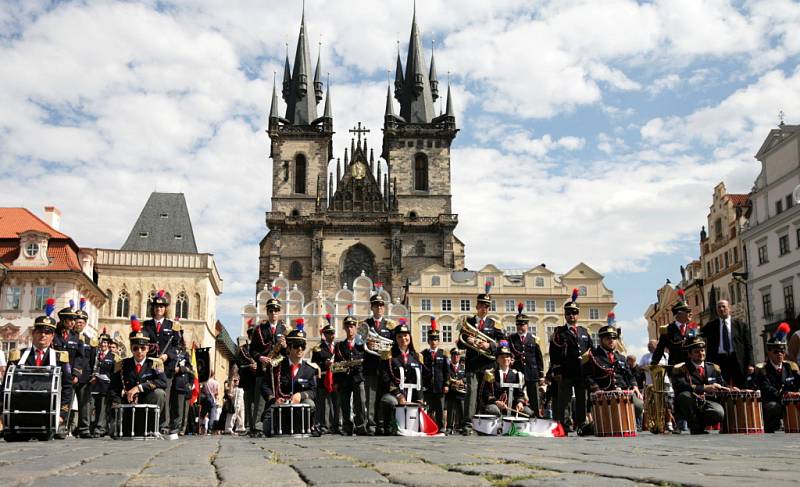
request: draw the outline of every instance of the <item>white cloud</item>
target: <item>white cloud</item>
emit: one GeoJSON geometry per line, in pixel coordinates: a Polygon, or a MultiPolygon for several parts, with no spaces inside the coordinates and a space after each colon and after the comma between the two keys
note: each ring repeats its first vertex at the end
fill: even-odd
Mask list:
{"type": "Polygon", "coordinates": [[[647,91],[653,94],[657,94],[663,91],[668,90],[672,90],[678,86],[682,82],[681,77],[677,74],[673,73],[668,75],[661,78],[656,79],[648,86],[647,91]]]}

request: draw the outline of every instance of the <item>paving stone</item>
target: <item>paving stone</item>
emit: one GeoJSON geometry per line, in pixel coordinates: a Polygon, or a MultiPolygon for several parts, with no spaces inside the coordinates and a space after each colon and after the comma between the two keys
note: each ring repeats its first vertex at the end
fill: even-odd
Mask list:
{"type": "Polygon", "coordinates": [[[458,465],[450,467],[449,470],[466,474],[472,475],[507,478],[525,477],[536,474],[536,470],[517,464],[476,464],[474,465],[458,465]]]}
{"type": "Polygon", "coordinates": [[[487,480],[480,477],[467,475],[460,473],[447,471],[437,466],[423,463],[409,463],[383,462],[375,465],[375,469],[385,475],[392,482],[402,483],[403,485],[425,487],[432,485],[443,486],[485,486],[490,484],[487,480]]]}
{"type": "Polygon", "coordinates": [[[366,484],[376,483],[381,484],[389,483],[386,478],[375,471],[363,468],[353,467],[331,467],[326,469],[312,468],[303,468],[300,473],[301,477],[308,483],[312,485],[327,485],[333,483],[366,484]]]}

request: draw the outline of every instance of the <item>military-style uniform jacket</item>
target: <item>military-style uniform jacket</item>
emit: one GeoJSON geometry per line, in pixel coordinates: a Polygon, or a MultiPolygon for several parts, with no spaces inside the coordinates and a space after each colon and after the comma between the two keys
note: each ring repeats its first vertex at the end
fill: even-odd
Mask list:
{"type": "MultiPolygon", "coordinates": [[[[409,350],[405,355],[395,348],[391,358],[382,362],[381,377],[382,391],[390,394],[396,396],[401,393],[405,394],[405,390],[401,389],[401,375],[400,370],[403,370],[405,383],[410,384],[416,383],[418,373],[421,380],[422,377],[422,365],[416,352],[409,350]]],[[[412,394],[412,401],[416,402],[422,399],[422,390],[415,390],[412,394]]]]}
{"type": "Polygon", "coordinates": [[[329,367],[327,360],[334,360],[336,343],[332,341],[329,343],[323,340],[312,351],[311,361],[321,370],[321,378],[317,386],[329,388],[329,392],[333,392],[334,377],[328,377],[329,367]]]}
{"type": "Polygon", "coordinates": [[[796,363],[788,361],[783,361],[781,365],[781,370],[779,373],[771,362],[761,363],[756,366],[755,381],[756,386],[761,392],[761,398],[762,402],[781,402],[784,392],[797,392],[800,388],[800,369],[796,363]]]}
{"type": "Polygon", "coordinates": [[[487,357],[459,342],[457,344],[458,348],[466,350],[464,361],[467,372],[479,372],[492,367],[495,361],[493,358],[496,353],[497,344],[501,340],[505,338],[505,333],[501,324],[488,316],[484,320],[483,326],[480,323],[480,319],[476,316],[467,318],[467,322],[496,342],[487,351],[492,357],[487,357]]]}
{"type": "Polygon", "coordinates": [[[315,400],[316,396],[318,368],[314,365],[301,359],[293,376],[292,372],[293,364],[287,359],[283,359],[279,365],[272,370],[272,372],[277,390],[273,390],[271,380],[264,380],[262,384],[262,395],[268,402],[274,399],[282,398],[288,400],[295,393],[301,393],[301,400],[309,399],[315,400]]]}
{"type": "Polygon", "coordinates": [[[164,372],[164,365],[158,358],[146,357],[138,374],[136,372],[136,363],[134,357],[128,357],[117,363],[117,371],[112,378],[111,391],[111,398],[113,403],[118,403],[122,400],[128,401],[123,392],[142,384],[143,394],[157,389],[165,389],[167,384],[167,379],[164,372]]]}
{"type": "Polygon", "coordinates": [[[431,350],[427,349],[422,352],[423,374],[422,382],[425,389],[428,393],[440,395],[444,393],[444,388],[448,383],[448,362],[443,350],[438,348],[434,357],[431,350]]]}
{"type": "Polygon", "coordinates": [[[79,378],[78,384],[86,384],[90,381],[95,361],[96,361],[96,347],[92,346],[92,341],[90,337],[84,333],[84,334],[79,335],[79,339],[84,359],[84,365],[82,369],[82,373],[79,378]]]}
{"type": "Polygon", "coordinates": [[[544,377],[543,355],[536,336],[529,332],[523,336],[515,333],[508,336],[509,343],[514,359],[513,368],[523,373],[526,381],[537,381],[544,377]]]}
{"type": "MultiPolygon", "coordinates": [[[[68,352],[64,351],[58,351],[53,346],[43,351],[41,366],[46,366],[55,365],[61,367],[61,412],[65,413],[69,411],[73,394],[72,375],[68,352]]],[[[32,346],[22,350],[13,350],[9,352],[7,366],[14,365],[36,366],[36,356],[35,347],[32,346]]],[[[5,382],[5,378],[3,378],[3,385],[5,382]]]]}
{"type": "MultiPolygon", "coordinates": [[[[369,354],[365,352],[365,345],[362,343],[357,343],[354,339],[352,350],[346,339],[336,343],[334,349],[334,362],[343,362],[352,360],[365,359],[369,354]]],[[[350,368],[348,372],[343,372],[334,374],[334,382],[341,387],[357,385],[364,381],[363,361],[361,366],[355,366],[350,368]]]]}
{"type": "Polygon", "coordinates": [[[448,378],[447,382],[449,387],[448,396],[453,396],[461,398],[466,396],[466,369],[463,361],[459,361],[459,364],[454,364],[448,359],[448,378]]]}
{"type": "Polygon", "coordinates": [[[91,385],[90,389],[92,394],[106,395],[109,392],[112,379],[118,362],[122,360],[120,356],[108,350],[105,354],[101,352],[92,357],[92,367],[91,371],[94,371],[96,379],[91,385]],[[95,368],[95,362],[97,365],[95,368]]]}
{"type": "Polygon", "coordinates": [[[556,328],[552,336],[549,347],[550,364],[550,368],[553,374],[569,378],[577,378],[582,376],[581,356],[589,350],[593,348],[593,342],[590,334],[583,326],[577,325],[576,327],[577,333],[572,327],[565,324],[556,328]]]}
{"type": "MultiPolygon", "coordinates": [[[[275,332],[273,333],[269,322],[265,321],[256,326],[253,331],[249,347],[250,355],[259,365],[259,370],[263,370],[259,361],[262,355],[269,355],[279,336],[286,336],[292,329],[279,319],[275,326],[275,332]]],[[[286,357],[286,350],[282,349],[281,355],[286,357]]]]}
{"type": "Polygon", "coordinates": [[[661,361],[665,350],[669,351],[668,365],[674,365],[689,361],[687,353],[684,348],[684,342],[688,336],[688,326],[685,326],[682,333],[681,327],[678,323],[673,321],[661,333],[656,349],[652,355],[651,364],[656,365],[661,361]]]}
{"type": "Polygon", "coordinates": [[[83,345],[78,334],[71,330],[59,326],[56,331],[53,339],[52,346],[55,350],[62,351],[67,351],[69,355],[69,361],[71,368],[71,373],[72,377],[80,378],[83,374],[83,370],[86,365],[86,359],[84,355],[83,345]]]}
{"type": "Polygon", "coordinates": [[[633,373],[627,364],[625,356],[616,351],[610,352],[603,347],[599,346],[584,354],[582,358],[584,376],[587,388],[593,392],[599,390],[607,391],[619,388],[625,390],[632,390],[637,384],[633,373]]]}
{"type": "MultiPolygon", "coordinates": [[[[392,330],[397,324],[393,321],[388,319],[384,316],[379,324],[376,325],[376,321],[374,317],[371,317],[365,320],[369,327],[379,335],[390,340],[392,339],[392,330]]],[[[364,365],[363,372],[365,376],[375,377],[379,375],[380,363],[381,362],[380,357],[368,352],[364,358],[364,365]]]]}
{"type": "Polygon", "coordinates": [[[238,386],[244,389],[252,388],[255,383],[255,375],[259,369],[254,370],[250,367],[254,360],[250,354],[249,349],[249,344],[241,346],[237,358],[238,371],[240,380],[238,386]]]}
{"type": "Polygon", "coordinates": [[[672,386],[676,395],[688,391],[698,395],[703,395],[705,385],[718,384],[724,386],[728,386],[721,374],[721,369],[715,364],[705,361],[702,367],[704,372],[704,377],[701,377],[697,367],[690,361],[680,364],[676,364],[673,370],[672,379],[672,386]]]}
{"type": "Polygon", "coordinates": [[[482,402],[483,405],[493,404],[497,401],[505,402],[512,410],[519,403],[527,404],[525,399],[524,382],[524,377],[519,371],[509,368],[505,377],[502,377],[503,372],[496,366],[485,371],[481,394],[482,402]],[[521,387],[511,389],[513,397],[509,397],[509,388],[506,384],[520,385],[521,387]]]}
{"type": "Polygon", "coordinates": [[[194,371],[192,367],[189,355],[185,350],[179,349],[176,354],[175,364],[173,365],[173,382],[172,386],[175,392],[182,394],[191,394],[194,381],[194,371]],[[177,373],[174,369],[177,368],[177,373]]]}
{"type": "Polygon", "coordinates": [[[167,378],[171,378],[173,374],[176,351],[182,338],[181,334],[173,329],[174,324],[172,320],[164,318],[160,330],[157,329],[157,325],[155,319],[149,319],[143,323],[143,332],[150,337],[151,342],[148,352],[149,357],[159,358],[161,354],[166,354],[168,358],[165,362],[165,374],[167,378]]]}

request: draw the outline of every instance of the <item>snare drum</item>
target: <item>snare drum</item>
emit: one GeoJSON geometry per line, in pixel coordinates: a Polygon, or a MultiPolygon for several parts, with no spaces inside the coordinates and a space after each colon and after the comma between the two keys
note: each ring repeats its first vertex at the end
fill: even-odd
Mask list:
{"type": "Polygon", "coordinates": [[[513,431],[519,433],[529,434],[532,433],[532,425],[530,418],[510,416],[505,416],[501,418],[501,435],[507,435],[513,431]]]}
{"type": "Polygon", "coordinates": [[[637,436],[636,427],[635,412],[633,402],[633,391],[599,391],[591,394],[594,432],[595,436],[604,437],[628,437],[637,436]]]}
{"type": "Polygon", "coordinates": [[[492,436],[497,435],[501,421],[500,417],[484,414],[477,414],[472,417],[473,430],[477,432],[480,435],[487,435],[492,436]]]}
{"type": "Polygon", "coordinates": [[[311,406],[307,404],[300,403],[296,404],[274,404],[271,408],[271,416],[272,436],[278,436],[307,437],[311,434],[312,423],[311,418],[311,406]]]}
{"type": "Polygon", "coordinates": [[[61,393],[61,368],[53,366],[24,366],[10,365],[6,374],[3,392],[3,420],[7,433],[22,434],[39,434],[48,435],[56,432],[59,420],[61,393]]]}
{"type": "Polygon", "coordinates": [[[115,411],[114,439],[137,440],[142,440],[155,439],[159,437],[160,409],[157,405],[149,404],[121,404],[115,411]]]}
{"type": "Polygon", "coordinates": [[[421,423],[419,411],[420,407],[419,404],[413,403],[407,403],[407,404],[395,406],[395,413],[398,430],[405,430],[413,432],[419,432],[421,423]]]}
{"type": "Polygon", "coordinates": [[[757,390],[743,390],[739,391],[725,391],[717,394],[716,398],[724,408],[725,416],[720,432],[734,434],[759,434],[764,433],[763,419],[762,414],[761,393],[757,390]]]}
{"type": "Polygon", "coordinates": [[[800,433],[800,392],[790,392],[784,394],[783,398],[784,410],[784,433],[800,433]]]}

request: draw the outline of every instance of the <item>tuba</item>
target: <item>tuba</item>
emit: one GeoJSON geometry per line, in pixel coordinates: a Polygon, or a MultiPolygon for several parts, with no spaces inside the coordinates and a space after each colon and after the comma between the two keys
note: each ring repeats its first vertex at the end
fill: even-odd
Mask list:
{"type": "Polygon", "coordinates": [[[380,335],[370,328],[368,323],[365,321],[361,321],[357,326],[357,336],[359,336],[365,345],[365,351],[373,355],[379,356],[383,360],[390,358],[393,341],[380,335]]]}
{"type": "Polygon", "coordinates": [[[458,343],[465,347],[474,351],[486,357],[494,359],[494,355],[490,351],[484,350],[471,344],[468,339],[472,338],[476,340],[486,342],[496,346],[496,341],[483,333],[474,326],[469,323],[467,316],[462,316],[458,319],[456,331],[458,338],[458,343]]]}
{"type": "Polygon", "coordinates": [[[651,374],[652,380],[652,384],[645,387],[645,413],[647,420],[647,424],[643,426],[652,433],[657,434],[663,433],[665,430],[667,416],[666,403],[666,394],[665,385],[666,367],[659,365],[649,365],[647,367],[651,374]]]}

